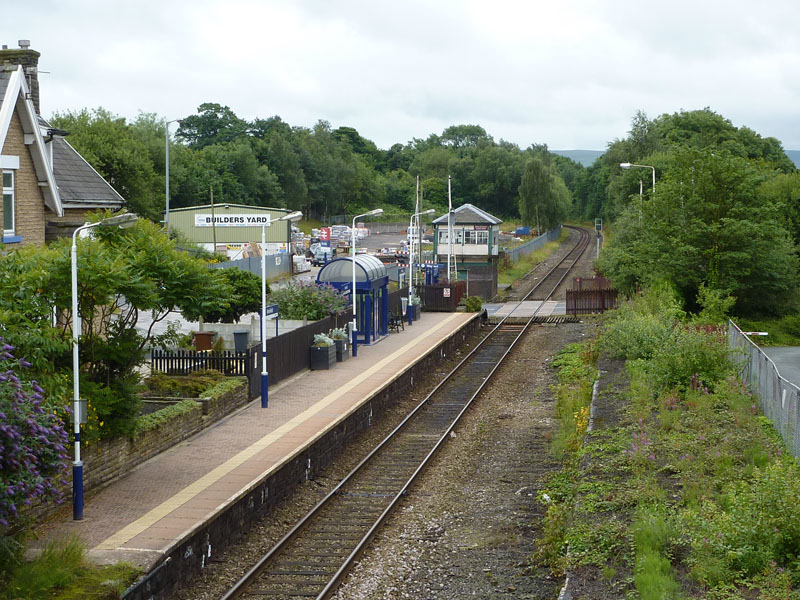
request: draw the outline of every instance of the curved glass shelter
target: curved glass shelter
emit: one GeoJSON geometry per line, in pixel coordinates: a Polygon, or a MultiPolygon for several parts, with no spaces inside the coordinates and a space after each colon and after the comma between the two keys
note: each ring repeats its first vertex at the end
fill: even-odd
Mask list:
{"type": "MultiPolygon", "coordinates": [[[[357,336],[358,342],[368,344],[379,336],[388,334],[388,273],[385,265],[375,256],[364,254],[355,255],[356,302],[357,336]]],[[[353,257],[336,257],[320,269],[316,280],[317,284],[326,284],[344,292],[351,293],[353,285],[353,257]]]]}

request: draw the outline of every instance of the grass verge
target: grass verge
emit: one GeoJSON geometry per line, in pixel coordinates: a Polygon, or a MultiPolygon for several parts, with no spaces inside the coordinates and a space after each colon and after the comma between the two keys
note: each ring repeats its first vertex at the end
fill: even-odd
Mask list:
{"type": "Polygon", "coordinates": [[[31,561],[22,561],[22,546],[18,545],[14,551],[4,555],[0,575],[0,600],[117,600],[132,582],[140,575],[140,571],[126,563],[102,566],[90,565],[85,558],[85,548],[77,538],[52,542],[47,545],[39,556],[31,561]]]}
{"type": "Polygon", "coordinates": [[[559,246],[563,242],[569,238],[570,233],[568,229],[563,228],[559,240],[547,243],[539,249],[527,255],[521,256],[519,261],[515,262],[508,260],[501,261],[498,272],[498,283],[508,285],[521,278],[537,265],[543,261],[553,253],[559,246]]]}
{"type": "Polygon", "coordinates": [[[626,362],[617,386],[602,391],[603,404],[616,406],[617,417],[587,435],[583,445],[566,442],[577,421],[559,408],[563,431],[554,441],[554,450],[563,454],[564,469],[551,479],[542,500],[549,504],[537,561],[558,573],[568,570],[577,581],[592,582],[594,598],[708,598],[716,600],[747,598],[800,599],[800,470],[796,460],[788,455],[771,422],[759,413],[758,401],[738,379],[723,335],[676,319],[668,322],[658,316],[672,312],[667,304],[651,295],[610,317],[599,342],[601,347],[626,362]],[[661,342],[653,346],[654,334],[661,342]]]}

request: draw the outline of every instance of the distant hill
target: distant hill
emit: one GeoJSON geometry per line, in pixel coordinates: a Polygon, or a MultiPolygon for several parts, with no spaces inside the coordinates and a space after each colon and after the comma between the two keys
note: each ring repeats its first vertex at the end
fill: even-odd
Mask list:
{"type": "Polygon", "coordinates": [[[592,150],[551,150],[552,153],[566,157],[587,167],[591,165],[596,159],[604,153],[604,151],[592,150]]]}
{"type": "Polygon", "coordinates": [[[800,168],[800,150],[785,150],[786,155],[791,159],[798,168],[800,168]]]}

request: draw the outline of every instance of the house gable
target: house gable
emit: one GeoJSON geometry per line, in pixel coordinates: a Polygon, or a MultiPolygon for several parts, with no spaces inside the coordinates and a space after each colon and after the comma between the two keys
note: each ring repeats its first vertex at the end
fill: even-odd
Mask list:
{"type": "Polygon", "coordinates": [[[22,67],[18,65],[15,70],[0,73],[0,166],[14,172],[15,236],[4,241],[42,244],[44,240],[44,219],[45,207],[57,216],[63,215],[63,208],[38,123],[22,67]]]}

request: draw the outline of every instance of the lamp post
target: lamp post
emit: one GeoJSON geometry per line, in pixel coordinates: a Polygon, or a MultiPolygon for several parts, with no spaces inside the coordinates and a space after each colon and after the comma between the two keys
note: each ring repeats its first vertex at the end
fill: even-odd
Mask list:
{"type": "Polygon", "coordinates": [[[656,178],[655,169],[653,166],[637,164],[633,164],[628,162],[620,163],[620,167],[625,170],[629,169],[633,167],[644,168],[648,168],[652,170],[652,184],[653,196],[655,196],[655,180],[656,178]]]}
{"type": "Polygon", "coordinates": [[[180,119],[165,121],[165,173],[166,177],[165,192],[166,207],[165,218],[165,226],[168,232],[169,228],[169,219],[170,197],[170,169],[169,146],[170,146],[169,139],[169,126],[171,123],[180,122],[180,119]]]}
{"type": "Polygon", "coordinates": [[[80,232],[93,228],[103,226],[118,226],[123,229],[132,226],[138,218],[136,214],[126,213],[106,218],[98,222],[86,224],[77,228],[73,233],[71,251],[71,297],[73,321],[72,329],[73,363],[73,406],[74,440],[73,483],[73,520],[82,520],[84,504],[83,481],[83,465],[80,452],[80,429],[82,413],[80,399],[79,374],[79,337],[81,330],[81,321],[78,309],[77,276],[77,237],[80,232]]]}
{"type": "Polygon", "coordinates": [[[352,320],[352,353],[355,358],[357,355],[357,332],[356,309],[356,268],[355,270],[356,260],[355,231],[356,220],[361,217],[381,215],[384,211],[380,207],[369,212],[354,216],[352,224],[351,235],[352,274],[352,307],[353,311],[352,320]]]}
{"type": "MultiPolygon", "coordinates": [[[[413,294],[412,279],[414,271],[414,234],[409,234],[409,280],[408,303],[408,321],[411,326],[413,317],[413,302],[412,304],[413,294]]],[[[421,243],[421,234],[418,217],[422,215],[429,215],[435,213],[434,209],[428,209],[428,210],[415,213],[411,216],[409,227],[409,231],[411,232],[414,225],[414,219],[417,218],[417,224],[416,235],[420,237],[420,245],[421,243]]]]}
{"type": "MultiPolygon", "coordinates": [[[[262,223],[261,258],[261,270],[262,280],[261,299],[262,303],[261,316],[262,362],[261,385],[261,408],[268,408],[268,380],[267,357],[266,326],[266,264],[265,260],[266,234],[266,228],[271,226],[272,220],[268,219],[262,223]]],[[[277,221],[295,221],[302,218],[302,212],[296,211],[274,220],[277,221]]]]}

